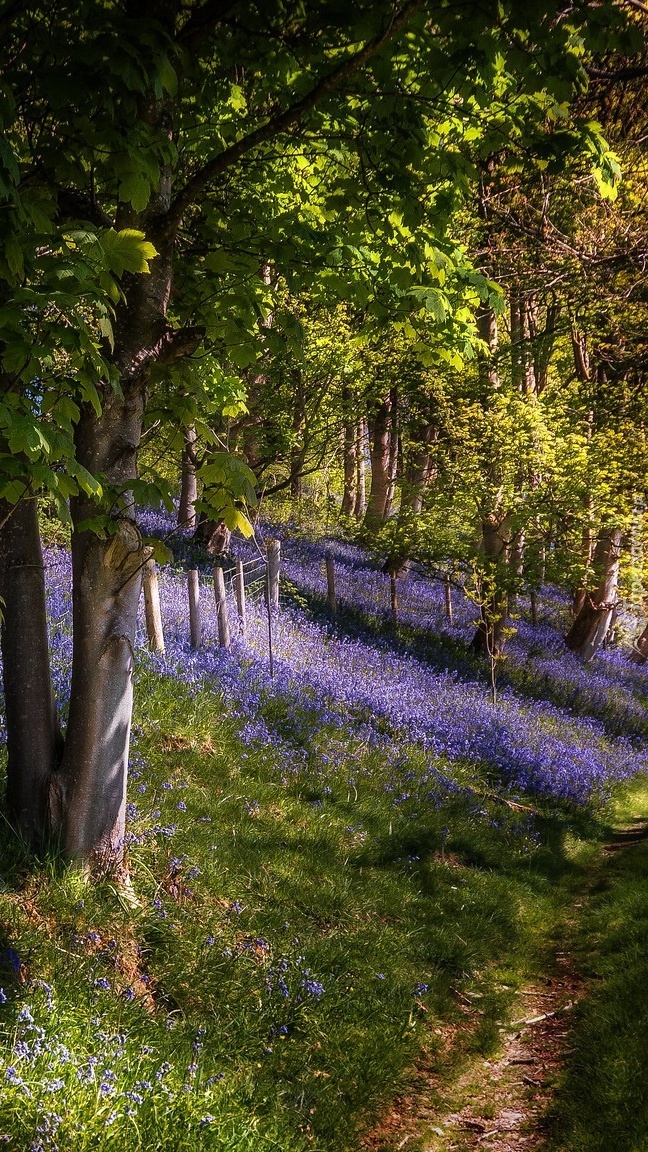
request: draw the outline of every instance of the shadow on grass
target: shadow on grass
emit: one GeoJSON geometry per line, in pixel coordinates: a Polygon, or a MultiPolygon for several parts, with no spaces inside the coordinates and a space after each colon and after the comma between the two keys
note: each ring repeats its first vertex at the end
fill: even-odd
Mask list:
{"type": "Polygon", "coordinates": [[[580,963],[583,974],[592,980],[592,989],[579,1008],[570,1045],[572,1050],[549,1119],[548,1150],[564,1152],[640,1152],[648,1147],[648,844],[633,830],[624,833],[611,852],[606,875],[593,895],[580,942],[580,963]],[[624,834],[629,846],[623,847],[624,834]]]}

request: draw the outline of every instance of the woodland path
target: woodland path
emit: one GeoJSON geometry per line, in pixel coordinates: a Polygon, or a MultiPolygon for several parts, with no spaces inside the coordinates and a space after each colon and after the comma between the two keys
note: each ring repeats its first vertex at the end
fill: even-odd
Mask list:
{"type": "MultiPolygon", "coordinates": [[[[548,957],[547,973],[520,991],[510,1024],[502,1029],[502,1044],[496,1058],[474,1060],[452,1083],[442,1082],[434,1067],[422,1061],[414,1075],[410,1092],[396,1098],[375,1129],[366,1135],[360,1147],[368,1152],[475,1152],[550,1152],[552,1146],[547,1119],[565,1057],[569,1054],[570,1016],[577,1002],[588,993],[588,984],[578,971],[576,956],[567,948],[548,957]]],[[[574,903],[564,919],[564,938],[570,940],[589,891],[604,876],[607,862],[648,838],[648,821],[639,818],[627,826],[616,828],[613,836],[603,848],[601,866],[579,902],[574,903]]],[[[462,1029],[452,1026],[435,1030],[442,1039],[442,1050],[435,1053],[433,1064],[438,1068],[446,1051],[450,1060],[453,1045],[462,1041],[462,1029]]],[[[475,1014],[476,1002],[466,1002],[467,1012],[475,1014]]]]}

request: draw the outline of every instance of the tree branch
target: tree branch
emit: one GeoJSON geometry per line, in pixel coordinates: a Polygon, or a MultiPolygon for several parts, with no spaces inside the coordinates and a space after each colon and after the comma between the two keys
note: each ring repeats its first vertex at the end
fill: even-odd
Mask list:
{"type": "Polygon", "coordinates": [[[238,0],[206,0],[201,6],[194,9],[188,20],[179,30],[177,39],[182,48],[190,50],[198,46],[206,35],[217,26],[234,7],[238,0]]]}
{"type": "Polygon", "coordinates": [[[648,75],[648,65],[643,66],[626,67],[611,71],[602,70],[594,67],[585,69],[592,79],[613,82],[641,78],[648,75]]]}
{"type": "Polygon", "coordinates": [[[216,155],[190,178],[183,189],[176,196],[169,209],[167,219],[169,228],[176,227],[186,208],[196,202],[208,184],[216,177],[234,165],[246,154],[261,144],[273,138],[302,121],[304,117],[324,99],[339,89],[346,79],[366,63],[403,28],[422,6],[424,0],[408,0],[400,11],[394,15],[384,30],[322,79],[301,99],[216,155]]]}
{"type": "Polygon", "coordinates": [[[622,2],[626,3],[630,6],[644,13],[648,13],[648,6],[640,0],[622,0],[622,2]]]}

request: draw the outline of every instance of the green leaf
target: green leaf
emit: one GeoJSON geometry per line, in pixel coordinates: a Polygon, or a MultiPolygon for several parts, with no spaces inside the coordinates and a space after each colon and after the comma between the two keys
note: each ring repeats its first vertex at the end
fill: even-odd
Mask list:
{"type": "Polygon", "coordinates": [[[146,273],[150,271],[149,262],[159,254],[152,243],[146,240],[143,232],[132,229],[125,229],[118,232],[113,229],[109,229],[101,235],[102,246],[107,259],[109,268],[119,276],[125,271],[133,273],[146,273]]]}
{"type": "Polygon", "coordinates": [[[233,506],[225,509],[223,513],[223,518],[228,529],[232,531],[239,530],[245,538],[250,538],[254,533],[254,529],[249,519],[238,509],[233,506]]]}
{"type": "Polygon", "coordinates": [[[158,539],[146,537],[143,542],[146,547],[150,549],[151,557],[157,561],[160,565],[172,563],[174,559],[174,555],[170,548],[166,546],[163,542],[158,539]]]}
{"type": "Polygon", "coordinates": [[[151,192],[151,185],[147,177],[142,172],[134,172],[129,174],[121,180],[119,187],[119,201],[130,202],[136,212],[141,212],[147,207],[151,192]]]}
{"type": "Polygon", "coordinates": [[[77,480],[83,491],[88,495],[100,500],[103,494],[103,488],[100,482],[82,465],[78,461],[70,462],[70,470],[72,474],[77,480]]]}

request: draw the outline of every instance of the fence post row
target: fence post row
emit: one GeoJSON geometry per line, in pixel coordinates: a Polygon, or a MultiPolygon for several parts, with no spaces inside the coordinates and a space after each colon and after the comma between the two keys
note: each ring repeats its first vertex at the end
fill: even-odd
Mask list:
{"type": "Polygon", "coordinates": [[[165,655],[165,646],[160,606],[158,574],[155,560],[150,556],[144,564],[143,573],[143,584],[145,608],[145,618],[148,643],[151,650],[160,655],[165,655]]]}

